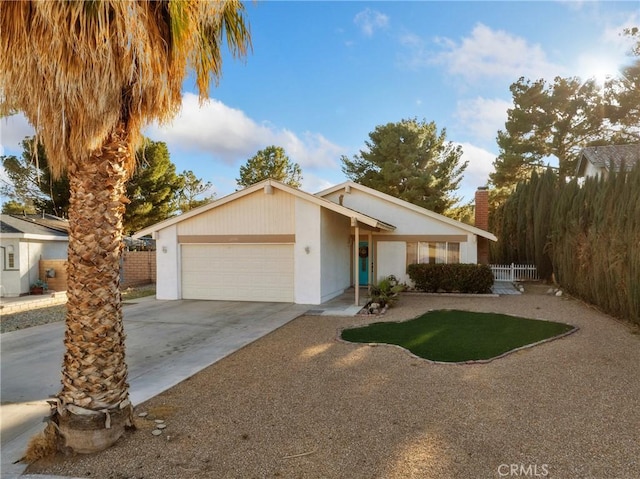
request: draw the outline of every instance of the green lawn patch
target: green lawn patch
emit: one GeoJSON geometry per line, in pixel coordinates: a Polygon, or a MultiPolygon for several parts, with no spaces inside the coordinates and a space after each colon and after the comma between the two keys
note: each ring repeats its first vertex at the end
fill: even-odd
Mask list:
{"type": "Polygon", "coordinates": [[[475,360],[487,360],[501,355],[509,351],[572,331],[575,327],[561,323],[537,320],[492,313],[484,313],[450,310],[431,311],[407,322],[381,322],[362,327],[343,330],[341,334],[342,339],[350,342],[395,344],[403,347],[419,357],[435,361],[448,362],[461,362],[475,360]]]}

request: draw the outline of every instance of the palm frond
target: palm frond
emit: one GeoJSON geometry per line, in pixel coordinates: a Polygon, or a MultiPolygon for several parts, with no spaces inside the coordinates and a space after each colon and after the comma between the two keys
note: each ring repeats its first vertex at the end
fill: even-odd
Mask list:
{"type": "Polygon", "coordinates": [[[193,0],[148,2],[107,0],[86,2],[75,1],[57,2],[0,0],[0,99],[0,115],[16,109],[23,111],[46,147],[53,173],[58,176],[71,161],[86,161],[121,121],[126,127],[132,168],[142,126],[152,121],[166,122],[179,111],[182,96],[181,85],[189,67],[195,70],[201,99],[208,95],[211,77],[219,78],[222,68],[221,52],[223,33],[234,56],[244,55],[250,46],[249,32],[243,17],[244,6],[236,0],[210,2],[193,0]]]}

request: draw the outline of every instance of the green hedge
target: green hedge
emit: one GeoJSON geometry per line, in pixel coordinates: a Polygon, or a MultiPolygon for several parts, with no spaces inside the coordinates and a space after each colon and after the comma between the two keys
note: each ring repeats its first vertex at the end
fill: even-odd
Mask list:
{"type": "Polygon", "coordinates": [[[529,181],[519,184],[513,194],[490,214],[490,229],[500,240],[492,245],[491,257],[492,263],[535,263],[541,278],[557,282],[569,293],[591,303],[609,314],[640,324],[640,162],[631,171],[616,172],[610,171],[608,175],[569,181],[560,181],[551,169],[540,175],[533,173],[529,181]]]}
{"type": "Polygon", "coordinates": [[[427,292],[449,292],[472,293],[490,293],[494,280],[492,272],[488,265],[463,264],[413,264],[408,266],[407,273],[415,285],[416,289],[427,292]]]}

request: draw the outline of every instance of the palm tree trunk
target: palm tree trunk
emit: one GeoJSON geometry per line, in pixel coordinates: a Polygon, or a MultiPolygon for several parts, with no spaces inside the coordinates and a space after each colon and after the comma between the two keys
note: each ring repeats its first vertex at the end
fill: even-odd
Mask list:
{"type": "Polygon", "coordinates": [[[108,138],[100,150],[90,156],[89,161],[70,163],[68,171],[70,187],[68,270],[68,296],[62,386],[52,418],[63,446],[79,453],[95,452],[111,446],[132,423],[132,407],[130,402],[125,359],[125,338],[119,286],[119,274],[123,226],[122,220],[127,200],[125,194],[128,175],[127,167],[129,156],[124,128],[120,125],[108,138]]]}

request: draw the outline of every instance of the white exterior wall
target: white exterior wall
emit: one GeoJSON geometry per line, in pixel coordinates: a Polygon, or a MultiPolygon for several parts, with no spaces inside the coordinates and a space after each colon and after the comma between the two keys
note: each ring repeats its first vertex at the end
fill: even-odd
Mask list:
{"type": "Polygon", "coordinates": [[[467,234],[467,242],[460,243],[460,263],[466,263],[477,264],[477,236],[473,234],[467,234]]]}
{"type": "Polygon", "coordinates": [[[343,189],[324,197],[332,202],[339,203],[339,195],[343,195],[343,205],[347,207],[397,227],[394,232],[384,233],[386,235],[405,235],[418,234],[441,235],[456,235],[463,234],[459,228],[410,210],[406,208],[383,200],[377,197],[352,188],[350,193],[344,193],[343,189]]]}
{"type": "Polygon", "coordinates": [[[584,175],[586,177],[594,177],[598,175],[605,177],[607,172],[605,168],[601,167],[595,165],[589,161],[588,160],[585,168],[584,175]]]}
{"type": "Polygon", "coordinates": [[[177,240],[177,229],[176,224],[163,229],[156,233],[156,258],[157,268],[156,295],[157,299],[166,300],[175,300],[181,298],[180,283],[180,252],[177,240]]]}
{"type": "Polygon", "coordinates": [[[25,292],[28,292],[28,282],[26,289],[22,289],[21,280],[23,273],[21,269],[22,261],[20,261],[21,247],[19,239],[15,238],[9,239],[2,237],[3,254],[2,263],[2,270],[0,278],[0,294],[4,297],[16,297],[25,292]],[[7,248],[12,247],[14,255],[14,269],[8,269],[8,255],[7,248]]]}
{"type": "Polygon", "coordinates": [[[321,304],[321,298],[321,217],[321,207],[296,197],[295,202],[295,231],[294,260],[294,302],[300,304],[321,304]]]}
{"type": "Polygon", "coordinates": [[[321,275],[321,302],[325,302],[343,293],[350,285],[351,280],[350,261],[351,252],[350,239],[350,219],[324,208],[321,211],[321,275]]]}
{"type": "Polygon", "coordinates": [[[13,297],[29,293],[31,284],[39,279],[39,260],[44,259],[67,259],[68,241],[65,239],[57,240],[53,239],[45,240],[39,240],[32,237],[18,237],[10,238],[2,237],[3,253],[0,289],[0,295],[7,297],[13,297]],[[8,269],[7,258],[8,260],[7,250],[8,246],[13,246],[14,258],[14,269],[8,269]]]}
{"type": "Polygon", "coordinates": [[[293,234],[295,229],[294,208],[297,203],[292,195],[286,192],[273,188],[272,194],[267,194],[261,189],[248,195],[178,223],[178,235],[257,235],[280,234],[293,234]]]}
{"type": "Polygon", "coordinates": [[[377,241],[376,260],[377,267],[375,271],[376,275],[375,282],[377,283],[384,278],[390,275],[394,275],[400,282],[410,282],[409,278],[406,272],[406,242],[402,241],[377,241]]]}
{"type": "Polygon", "coordinates": [[[39,279],[39,261],[42,256],[44,249],[44,243],[32,241],[23,241],[20,242],[19,264],[20,276],[20,287],[21,293],[29,292],[32,283],[39,279]]]}

